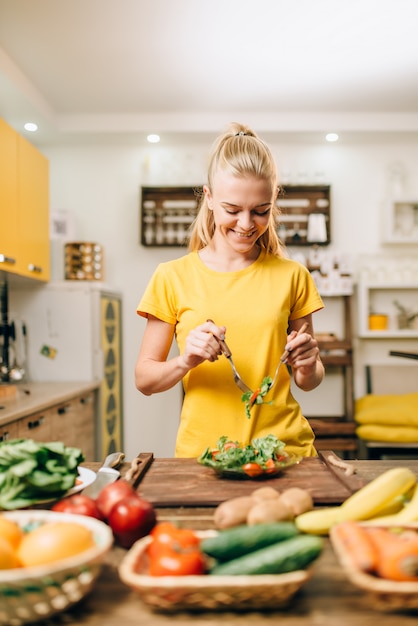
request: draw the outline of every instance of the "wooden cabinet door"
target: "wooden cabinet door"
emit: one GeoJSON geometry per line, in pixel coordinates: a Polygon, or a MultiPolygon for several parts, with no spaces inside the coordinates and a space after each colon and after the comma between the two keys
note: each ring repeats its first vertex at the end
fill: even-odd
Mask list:
{"type": "Polygon", "coordinates": [[[30,143],[19,135],[18,140],[18,188],[20,244],[19,249],[19,270],[23,275],[43,281],[48,281],[50,277],[49,213],[49,167],[48,160],[30,143]]]}
{"type": "Polygon", "coordinates": [[[21,419],[18,422],[18,438],[32,439],[39,442],[47,442],[51,441],[52,427],[51,429],[52,419],[52,414],[50,409],[45,410],[21,419]]]}
{"type": "Polygon", "coordinates": [[[18,438],[18,422],[14,422],[0,426],[0,443],[3,442],[9,441],[13,439],[18,438]]]}
{"type": "Polygon", "coordinates": [[[86,461],[95,461],[95,400],[94,391],[67,402],[53,409],[51,432],[51,438],[55,441],[61,441],[67,446],[79,448],[82,450],[86,461]]]}
{"type": "Polygon", "coordinates": [[[16,272],[19,240],[18,235],[18,196],[17,187],[18,183],[17,174],[17,150],[18,134],[0,118],[0,270],[16,272]]]}

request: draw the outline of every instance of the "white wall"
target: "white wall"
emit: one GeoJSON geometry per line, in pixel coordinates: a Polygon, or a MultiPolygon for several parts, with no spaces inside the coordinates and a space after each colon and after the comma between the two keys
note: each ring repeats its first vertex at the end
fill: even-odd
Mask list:
{"type": "MultiPolygon", "coordinates": [[[[129,459],[141,451],[152,451],[157,456],[172,456],[180,406],[180,388],[151,397],[143,397],[134,387],[133,370],[145,322],[136,315],[136,307],[149,278],[158,262],[183,254],[181,249],[155,249],[142,247],[139,242],[139,202],[141,185],[194,185],[205,182],[206,161],[209,145],[180,146],[176,148],[119,146],[110,144],[97,146],[73,146],[40,148],[50,160],[51,210],[65,209],[74,213],[76,228],[76,240],[96,241],[104,246],[106,283],[123,292],[123,358],[125,425],[125,453],[129,459]]],[[[418,143],[391,143],[347,144],[341,143],[328,145],[294,144],[272,146],[280,170],[292,178],[287,182],[323,182],[331,184],[332,202],[332,243],[330,249],[351,253],[354,258],[367,254],[415,254],[415,247],[383,249],[380,243],[380,226],[385,201],[390,190],[389,169],[394,162],[402,162],[406,174],[404,194],[418,198],[418,179],[416,168],[418,161],[418,143]]]]}

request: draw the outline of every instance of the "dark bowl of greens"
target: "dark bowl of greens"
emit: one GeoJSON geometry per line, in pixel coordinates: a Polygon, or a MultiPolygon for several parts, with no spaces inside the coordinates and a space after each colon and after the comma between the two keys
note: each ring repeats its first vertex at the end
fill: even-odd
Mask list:
{"type": "Polygon", "coordinates": [[[218,476],[224,478],[261,480],[275,477],[286,469],[300,462],[303,457],[288,454],[285,450],[285,444],[271,434],[264,437],[252,439],[251,444],[244,445],[232,440],[226,436],[222,436],[218,441],[215,449],[208,447],[197,459],[199,463],[214,470],[218,476]]]}

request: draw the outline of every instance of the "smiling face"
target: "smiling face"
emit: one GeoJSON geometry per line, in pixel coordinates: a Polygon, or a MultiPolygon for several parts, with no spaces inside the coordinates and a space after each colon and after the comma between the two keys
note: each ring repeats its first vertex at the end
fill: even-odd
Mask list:
{"type": "Polygon", "coordinates": [[[209,208],[213,213],[215,228],[213,240],[216,245],[226,245],[236,252],[243,254],[248,253],[253,249],[260,236],[267,230],[274,199],[274,194],[270,182],[262,178],[258,178],[253,176],[237,177],[219,170],[214,177],[212,191],[208,187],[204,188],[209,208]]]}

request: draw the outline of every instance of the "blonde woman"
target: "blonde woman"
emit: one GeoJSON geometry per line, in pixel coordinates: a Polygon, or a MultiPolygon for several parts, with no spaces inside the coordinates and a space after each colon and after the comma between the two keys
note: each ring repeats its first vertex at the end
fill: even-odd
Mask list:
{"type": "Polygon", "coordinates": [[[240,389],[235,385],[229,363],[220,350],[224,338],[232,352],[235,365],[242,378],[251,389],[256,390],[266,376],[273,376],[283,350],[290,350],[287,362],[296,385],[306,391],[316,388],[323,379],[324,371],[313,329],[312,314],[324,306],[308,270],[303,265],[284,256],[277,232],[278,209],[276,203],[278,184],[276,166],[269,148],[250,128],[234,122],[215,142],[209,162],[208,175],[197,217],[191,229],[188,253],[183,257],[158,265],[136,310],[147,322],[135,370],[136,388],[146,395],[166,391],[181,381],[185,390],[175,453],[177,457],[197,457],[208,447],[216,447],[217,440],[223,435],[247,445],[254,438],[273,434],[286,444],[286,452],[306,456],[316,455],[313,432],[291,392],[291,378],[287,367],[280,368],[277,382],[265,396],[263,404],[255,404],[247,417],[240,389]],[[168,357],[174,337],[179,347],[179,356],[168,357]],[[296,334],[306,321],[307,331],[296,334]]]}

